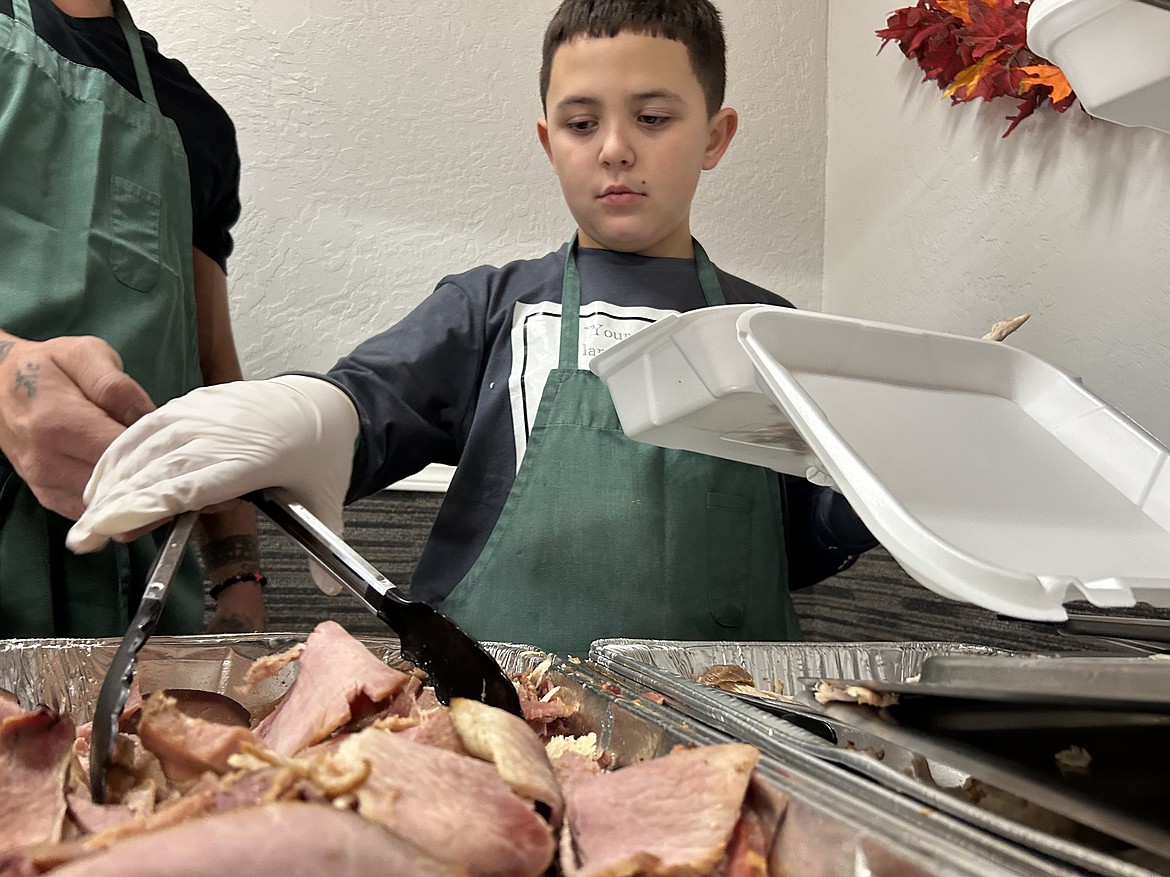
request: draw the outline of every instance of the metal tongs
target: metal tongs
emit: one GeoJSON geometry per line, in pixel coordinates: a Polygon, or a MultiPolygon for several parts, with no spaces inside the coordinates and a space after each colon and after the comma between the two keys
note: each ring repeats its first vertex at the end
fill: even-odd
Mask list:
{"type": "Polygon", "coordinates": [[[179,515],[173,521],[165,541],[159,549],[138,608],[124,635],[104,677],[94,711],[90,755],[90,786],[93,801],[104,804],[106,779],[120,718],[130,690],[138,653],[155,629],[164,607],[168,589],[200,512],[194,511],[179,515]]]}
{"type": "Polygon", "coordinates": [[[271,488],[244,496],[259,509],[399,636],[402,656],[426,672],[438,698],[446,704],[453,697],[477,700],[519,716],[523,715],[515,686],[498,664],[478,643],[451,620],[429,605],[408,599],[387,579],[345,542],[281,488],[271,488]]]}

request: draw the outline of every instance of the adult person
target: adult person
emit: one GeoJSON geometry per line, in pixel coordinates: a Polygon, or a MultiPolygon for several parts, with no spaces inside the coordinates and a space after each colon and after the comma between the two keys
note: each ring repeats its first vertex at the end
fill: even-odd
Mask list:
{"type": "Polygon", "coordinates": [[[446,277],[430,298],[394,327],[359,346],[324,376],[293,375],[196,391],[145,417],[109,447],[86,490],[87,510],[70,534],[71,546],[84,550],[178,512],[269,486],[285,486],[330,526],[340,527],[342,502],[363,497],[433,461],[458,465],[412,582],[413,595],[441,608],[478,638],[528,643],[580,655],[596,637],[781,640],[800,637],[788,589],[813,583],[846,567],[875,541],[841,495],[758,467],[637,443],[624,436],[605,386],[586,368],[598,347],[671,313],[725,303],[790,304],[781,297],[714,267],[690,232],[690,207],[701,175],[720,163],[737,129],[738,113],[724,105],[725,45],[718,11],[706,0],[564,0],[546,30],[540,83],[545,113],[537,129],[577,228],[571,242],[540,258],[446,277]]]}
{"type": "MultiPolygon", "coordinates": [[[[180,63],[161,55],[154,37],[138,31],[121,0],[0,0],[0,345],[0,637],[120,635],[136,607],[156,550],[156,536],[116,545],[81,559],[63,548],[68,526],[82,512],[81,492],[100,453],[128,425],[158,405],[197,386],[241,378],[229,321],[225,267],[232,245],[230,230],[239,214],[239,160],[231,120],[180,63]]],[[[202,516],[200,542],[216,603],[211,630],[262,630],[264,614],[254,512],[241,502],[202,516]]],[[[190,557],[172,588],[158,631],[185,634],[203,628],[203,575],[190,557]]]]}

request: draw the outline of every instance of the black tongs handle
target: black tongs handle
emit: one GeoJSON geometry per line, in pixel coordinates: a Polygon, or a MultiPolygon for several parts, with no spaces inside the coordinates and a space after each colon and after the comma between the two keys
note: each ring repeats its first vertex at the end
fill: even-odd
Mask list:
{"type": "Polygon", "coordinates": [[[92,726],[90,762],[90,784],[93,800],[97,803],[104,803],[107,768],[112,754],[119,721],[130,690],[138,653],[154,631],[164,607],[169,586],[182,559],[193,528],[199,516],[198,510],[179,514],[172,522],[166,538],[158,551],[137,610],[126,631],[104,677],[96,704],[92,726]]]}
{"type": "Polygon", "coordinates": [[[281,488],[270,488],[244,496],[300,545],[314,559],[349,590],[374,614],[397,634],[403,656],[427,673],[440,701],[447,703],[454,697],[475,699],[522,717],[523,713],[514,684],[482,646],[450,619],[428,604],[408,599],[360,555],[281,488]]]}

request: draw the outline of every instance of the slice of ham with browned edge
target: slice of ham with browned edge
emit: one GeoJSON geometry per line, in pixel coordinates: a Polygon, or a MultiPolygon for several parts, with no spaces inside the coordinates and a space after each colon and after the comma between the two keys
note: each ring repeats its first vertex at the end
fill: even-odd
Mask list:
{"type": "Polygon", "coordinates": [[[712,877],[766,877],[788,873],[780,863],[773,861],[772,851],[789,802],[788,796],[753,775],[747,791],[739,819],[728,845],[723,862],[713,872],[712,877]]]}
{"type": "Polygon", "coordinates": [[[170,783],[181,785],[192,783],[207,771],[221,775],[229,771],[228,759],[248,743],[258,745],[258,738],[247,728],[221,724],[188,716],[180,711],[175,699],[157,691],[149,697],[142,707],[138,722],[138,734],[143,746],[157,757],[170,783]]]}
{"type": "Polygon", "coordinates": [[[759,752],[747,744],[730,743],[674,751],[665,756],[631,765],[619,770],[581,777],[566,790],[566,812],[562,838],[561,865],[566,877],[616,877],[628,875],[710,874],[723,859],[739,818],[748,786],[759,752]]]}
{"type": "Polygon", "coordinates": [[[307,746],[323,740],[350,721],[357,712],[363,712],[393,697],[411,678],[408,674],[386,665],[334,621],[324,621],[317,625],[299,654],[299,672],[293,684],[277,708],[256,726],[256,734],[270,749],[285,755],[295,755],[307,746]]]}
{"type": "Polygon", "coordinates": [[[537,735],[522,718],[474,700],[453,697],[448,712],[456,731],[464,746],[471,755],[494,764],[502,779],[514,793],[538,806],[554,828],[560,827],[563,809],[562,795],[543,743],[537,735]]]}
{"type": "Polygon", "coordinates": [[[250,877],[317,877],[321,875],[381,875],[385,877],[460,877],[464,872],[439,862],[411,841],[350,811],[295,802],[282,802],[188,820],[180,825],[128,839],[95,856],[80,859],[51,872],[52,877],[221,877],[232,874],[246,874],[250,877]]]}
{"type": "Polygon", "coordinates": [[[0,854],[34,844],[54,842],[60,839],[66,812],[65,786],[75,734],[75,725],[68,716],[58,715],[46,706],[12,715],[0,722],[0,854]]]}
{"type": "Polygon", "coordinates": [[[555,846],[550,826],[504,784],[494,766],[478,759],[409,740],[389,730],[370,728],[345,739],[337,749],[337,757],[349,761],[366,761],[371,772],[357,792],[360,813],[367,818],[385,824],[449,864],[463,869],[472,877],[537,877],[544,873],[554,858],[555,846]]]}

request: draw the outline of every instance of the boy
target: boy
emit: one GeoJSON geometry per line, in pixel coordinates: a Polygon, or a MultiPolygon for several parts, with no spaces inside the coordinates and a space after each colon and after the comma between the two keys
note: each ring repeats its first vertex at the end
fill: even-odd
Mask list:
{"type": "Polygon", "coordinates": [[[191,394],[132,427],[102,460],[87,493],[89,508],[70,537],[80,549],[191,507],[198,508],[265,486],[286,486],[330,526],[340,529],[342,501],[363,497],[435,461],[458,467],[412,582],[413,596],[439,606],[477,638],[530,643],[563,653],[585,653],[591,640],[609,636],[691,639],[790,639],[800,635],[787,586],[810,584],[845,567],[874,541],[839,495],[756,467],[636,443],[624,437],[605,388],[586,368],[596,351],[671,312],[727,302],[790,305],[782,299],[713,267],[690,233],[690,206],[701,172],[716,167],[736,132],[737,113],[723,106],[724,44],[718,13],[707,0],[564,0],[546,31],[541,82],[544,110],[537,131],[578,227],[573,241],[543,258],[449,277],[408,318],[345,356],[325,377],[287,376],[191,394]]]}

